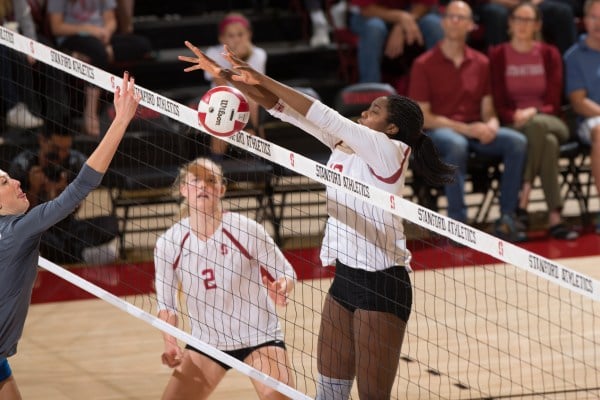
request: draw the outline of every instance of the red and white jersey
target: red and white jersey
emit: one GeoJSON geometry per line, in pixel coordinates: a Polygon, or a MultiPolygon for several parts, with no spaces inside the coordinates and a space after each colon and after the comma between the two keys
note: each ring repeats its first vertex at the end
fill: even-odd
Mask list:
{"type": "MultiPolygon", "coordinates": [[[[323,142],[333,150],[328,163],[328,167],[359,181],[397,195],[401,195],[404,187],[405,176],[409,161],[410,147],[402,142],[390,139],[387,135],[351,121],[332,109],[315,100],[305,118],[286,104],[281,101],[269,111],[274,116],[301,128],[323,142]],[[353,150],[350,154],[336,145],[342,142],[353,150]]],[[[321,253],[322,265],[335,265],[336,259],[348,266],[369,271],[383,270],[395,265],[402,265],[410,270],[411,255],[406,246],[406,241],[401,218],[353,195],[328,186],[327,191],[329,217],[326,227],[321,253]]],[[[351,190],[363,192],[369,189],[350,182],[351,190]]]]}
{"type": "Polygon", "coordinates": [[[156,274],[155,281],[159,309],[176,312],[179,286],[185,295],[187,313],[190,317],[191,335],[221,350],[233,350],[257,345],[272,340],[284,340],[273,302],[269,297],[261,276],[261,266],[275,279],[281,277],[296,278],[294,270],[262,225],[237,213],[226,212],[219,227],[207,241],[201,240],[191,231],[189,217],[181,220],[164,233],[157,241],[154,254],[156,274]]]}

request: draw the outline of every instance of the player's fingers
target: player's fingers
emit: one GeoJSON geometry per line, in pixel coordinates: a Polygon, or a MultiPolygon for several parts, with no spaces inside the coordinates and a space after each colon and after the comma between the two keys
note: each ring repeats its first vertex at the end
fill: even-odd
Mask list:
{"type": "Polygon", "coordinates": [[[200,60],[196,57],[182,56],[178,56],[178,59],[181,61],[192,63],[196,63],[200,60]]]}
{"type": "Polygon", "coordinates": [[[191,51],[197,55],[201,54],[201,51],[195,46],[190,42],[189,41],[185,41],[184,43],[191,51]]]}
{"type": "Polygon", "coordinates": [[[166,354],[164,352],[161,356],[161,360],[162,364],[167,365],[169,365],[169,361],[166,354]]]}
{"type": "Polygon", "coordinates": [[[198,65],[193,65],[195,66],[191,66],[184,69],[184,72],[189,72],[194,71],[200,69],[202,69],[202,67],[198,65]]]}
{"type": "Polygon", "coordinates": [[[123,91],[126,92],[128,91],[128,85],[130,76],[128,71],[124,71],[123,76],[122,84],[121,86],[123,91]]]}
{"type": "Polygon", "coordinates": [[[128,82],[128,92],[132,94],[135,93],[135,78],[133,77],[131,77],[128,82]]]}

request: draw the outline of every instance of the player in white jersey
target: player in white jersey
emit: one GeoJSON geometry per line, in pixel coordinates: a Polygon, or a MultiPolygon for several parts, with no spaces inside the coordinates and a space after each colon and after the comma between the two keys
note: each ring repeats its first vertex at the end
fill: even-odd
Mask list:
{"type": "MultiPolygon", "coordinates": [[[[347,194],[328,189],[328,220],[321,253],[323,265],[336,264],[335,277],[324,304],[319,335],[317,361],[318,370],[317,399],[348,399],[355,377],[361,399],[388,399],[390,395],[398,365],[401,347],[412,304],[412,289],[408,274],[410,257],[400,219],[347,194]]],[[[216,76],[224,77],[274,115],[299,127],[321,140],[333,150],[327,166],[350,177],[396,194],[402,194],[405,173],[412,153],[411,166],[431,184],[439,185],[452,180],[455,167],[442,163],[432,142],[423,132],[423,115],[418,105],[408,98],[396,95],[377,98],[355,123],[320,102],[276,81],[253,69],[226,48],[226,56],[234,70],[224,70],[190,43],[185,43],[197,57],[179,56],[180,60],[196,64],[185,69],[186,72],[202,69],[216,76]]]]}
{"type": "MultiPolygon", "coordinates": [[[[295,271],[271,238],[260,224],[237,213],[222,211],[221,199],[225,192],[221,168],[209,159],[197,159],[181,168],[176,186],[184,200],[182,207],[182,218],[157,240],[154,257],[156,272],[155,283],[158,301],[159,317],[177,327],[178,293],[180,286],[185,296],[187,315],[189,315],[192,335],[288,385],[293,386],[283,337],[274,304],[285,305],[296,280],[295,271]]],[[[163,399],[203,399],[210,395],[230,367],[188,345],[185,351],[181,350],[175,338],[167,334],[163,334],[165,348],[162,356],[163,364],[176,368],[163,394],[163,399]]],[[[252,380],[260,399],[277,399],[285,397],[262,383],[252,380]]]]}

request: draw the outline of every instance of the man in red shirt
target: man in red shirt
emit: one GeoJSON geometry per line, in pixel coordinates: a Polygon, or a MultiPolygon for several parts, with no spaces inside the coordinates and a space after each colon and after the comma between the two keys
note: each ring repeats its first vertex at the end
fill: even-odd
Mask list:
{"type": "Polygon", "coordinates": [[[500,127],[494,108],[491,92],[489,63],[487,57],[466,45],[467,34],[474,28],[471,9],[464,1],[452,1],[448,6],[442,21],[444,37],[438,45],[415,60],[411,73],[409,95],[421,106],[425,120],[425,127],[445,162],[458,166],[456,183],[444,186],[448,202],[448,216],[462,222],[467,222],[466,206],[464,200],[464,186],[469,153],[501,157],[504,167],[500,190],[501,218],[495,223],[495,234],[505,240],[521,241],[527,238],[514,216],[517,206],[526,151],[526,140],[521,134],[511,129],[500,127]]]}
{"type": "Polygon", "coordinates": [[[418,0],[414,1],[396,0],[351,0],[349,24],[350,28],[359,38],[358,46],[359,82],[381,82],[381,68],[383,56],[394,59],[402,55],[405,50],[405,46],[420,45],[428,49],[434,46],[442,37],[442,31],[440,27],[440,17],[436,10],[437,0],[418,0]]]}

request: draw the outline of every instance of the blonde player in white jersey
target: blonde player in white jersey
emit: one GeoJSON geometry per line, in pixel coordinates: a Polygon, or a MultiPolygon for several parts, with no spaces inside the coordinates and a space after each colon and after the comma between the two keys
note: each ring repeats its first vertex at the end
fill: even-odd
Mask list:
{"type": "MultiPolygon", "coordinates": [[[[317,399],[348,399],[356,377],[360,399],[386,399],[390,397],[398,366],[401,347],[412,303],[412,289],[408,274],[410,257],[400,219],[355,197],[327,188],[329,218],[320,256],[324,265],[336,264],[336,275],[325,301],[319,335],[317,361],[317,399]]],[[[405,175],[412,152],[411,166],[430,183],[436,186],[453,180],[455,167],[442,163],[432,142],[423,132],[423,115],[418,105],[410,99],[398,95],[376,98],[356,123],[321,103],[256,71],[225,47],[225,53],[234,70],[223,69],[190,43],[185,44],[197,57],[180,56],[179,60],[195,64],[185,68],[186,72],[202,69],[216,76],[224,77],[274,115],[299,127],[327,144],[333,151],[327,166],[344,174],[396,194],[402,194],[405,175]]]]}
{"type": "MultiPolygon", "coordinates": [[[[260,224],[237,213],[222,211],[221,201],[225,188],[220,167],[209,159],[197,159],[182,167],[176,185],[183,199],[182,218],[161,236],[156,243],[154,258],[156,271],[155,283],[160,318],[177,327],[177,300],[179,286],[185,295],[192,335],[290,386],[294,385],[289,366],[283,337],[274,304],[285,305],[296,280],[295,271],[271,238],[260,224]]],[[[175,369],[163,395],[163,399],[206,399],[231,367],[189,346],[183,352],[174,337],[163,333],[164,344],[163,363],[175,369]]],[[[260,399],[282,399],[286,397],[260,382],[252,380],[260,399]]]]}

